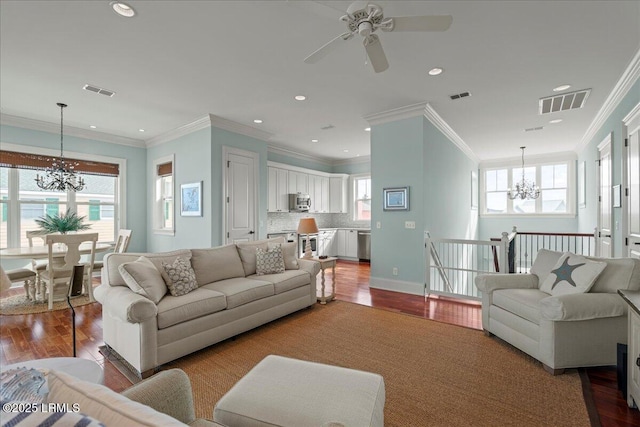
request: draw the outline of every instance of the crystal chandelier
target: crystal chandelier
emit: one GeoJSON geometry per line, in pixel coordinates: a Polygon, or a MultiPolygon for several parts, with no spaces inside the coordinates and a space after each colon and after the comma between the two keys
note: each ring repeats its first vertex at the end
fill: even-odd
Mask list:
{"type": "Polygon", "coordinates": [[[64,192],[69,191],[81,191],[85,185],[84,179],[73,170],[78,166],[79,162],[71,162],[64,159],[63,144],[63,109],[68,105],[61,103],[57,103],[61,110],[60,143],[60,156],[58,159],[54,158],[50,159],[52,162],[50,167],[46,168],[45,175],[41,176],[37,174],[35,179],[37,186],[43,190],[64,192]]]}
{"type": "Polygon", "coordinates": [[[535,184],[535,182],[531,182],[525,178],[524,159],[524,149],[527,148],[523,146],[519,148],[522,150],[522,177],[521,181],[515,184],[515,189],[509,188],[507,194],[508,197],[513,200],[518,198],[523,200],[526,199],[537,199],[540,195],[540,189],[535,184]]]}

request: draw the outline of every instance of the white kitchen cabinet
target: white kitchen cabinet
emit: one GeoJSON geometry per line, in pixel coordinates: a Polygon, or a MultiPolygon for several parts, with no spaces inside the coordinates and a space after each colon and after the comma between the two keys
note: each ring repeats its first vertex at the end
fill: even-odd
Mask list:
{"type": "Polygon", "coordinates": [[[324,213],[328,212],[329,206],[329,178],[322,176],[309,174],[309,194],[311,198],[311,205],[310,212],[317,213],[324,213]]]}
{"type": "Polygon", "coordinates": [[[268,212],[288,212],[288,170],[272,167],[268,167],[268,212]]]}
{"type": "Polygon", "coordinates": [[[295,171],[289,171],[288,176],[288,185],[289,193],[296,193],[309,194],[309,187],[308,183],[309,179],[309,175],[307,173],[295,171]]]}
{"type": "Polygon", "coordinates": [[[327,230],[320,230],[318,234],[318,255],[324,255],[331,256],[335,255],[335,251],[336,245],[335,246],[336,236],[336,230],[329,229],[327,230]]]}
{"type": "Polygon", "coordinates": [[[358,242],[357,237],[358,233],[356,229],[340,229],[336,231],[335,240],[335,252],[338,257],[353,258],[357,258],[357,246],[358,242]]]}
{"type": "Polygon", "coordinates": [[[329,177],[329,213],[347,213],[347,183],[348,179],[346,175],[345,176],[329,177]]]}

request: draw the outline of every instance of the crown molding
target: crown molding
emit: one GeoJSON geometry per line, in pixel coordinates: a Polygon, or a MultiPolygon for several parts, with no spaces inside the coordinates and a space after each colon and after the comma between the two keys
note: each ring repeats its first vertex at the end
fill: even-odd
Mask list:
{"type": "Polygon", "coordinates": [[[408,118],[417,117],[423,115],[425,108],[428,104],[423,102],[393,109],[368,115],[363,117],[370,125],[377,125],[399,120],[408,118]]]}
{"type": "Polygon", "coordinates": [[[428,102],[424,109],[424,116],[439,130],[455,145],[471,160],[477,163],[481,162],[479,159],[471,149],[464,141],[450,126],[435,110],[428,102]]]}
{"type": "Polygon", "coordinates": [[[206,115],[190,123],[181,126],[149,139],[145,141],[147,147],[151,147],[159,145],[176,139],[194,132],[211,126],[209,115],[206,115]]]}
{"type": "Polygon", "coordinates": [[[618,81],[593,120],[579,143],[575,146],[575,152],[580,153],[584,149],[595,136],[598,131],[604,124],[607,119],[633,86],[640,76],[640,48],[638,50],[618,81]]]}
{"type": "Polygon", "coordinates": [[[274,135],[268,132],[260,130],[250,126],[242,124],[211,114],[209,116],[211,126],[257,139],[265,141],[269,141],[274,135]]]}
{"type": "Polygon", "coordinates": [[[324,164],[324,165],[331,166],[334,164],[331,158],[320,157],[316,155],[311,155],[298,152],[280,146],[274,145],[268,145],[268,152],[293,158],[304,161],[307,161],[324,164]]]}
{"type": "MultiPolygon", "coordinates": [[[[64,135],[123,145],[140,148],[144,148],[145,144],[143,140],[136,139],[118,136],[102,132],[84,129],[66,125],[64,127],[64,135]]],[[[60,132],[60,125],[39,120],[16,116],[5,114],[0,114],[0,124],[4,125],[57,134],[60,132]]]]}

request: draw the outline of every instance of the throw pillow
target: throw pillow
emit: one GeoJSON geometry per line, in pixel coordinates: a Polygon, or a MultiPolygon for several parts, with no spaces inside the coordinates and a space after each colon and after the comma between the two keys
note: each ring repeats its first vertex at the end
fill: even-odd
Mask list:
{"type": "Polygon", "coordinates": [[[195,272],[193,269],[189,260],[179,256],[174,262],[170,264],[163,262],[162,266],[166,274],[170,280],[168,287],[171,295],[176,296],[185,295],[198,288],[195,272]]]}
{"type": "Polygon", "coordinates": [[[555,296],[559,295],[577,293],[583,293],[588,292],[595,282],[600,273],[605,269],[607,263],[589,260],[584,257],[569,252],[565,252],[560,258],[550,273],[541,285],[540,290],[555,296]]]}
{"type": "MultiPolygon", "coordinates": [[[[74,412],[39,412],[20,412],[16,411],[14,412],[4,412],[2,416],[2,426],[13,426],[11,427],[28,426],[69,427],[71,426],[96,427],[103,427],[106,425],[93,418],[83,414],[74,412]]],[[[67,407],[74,411],[74,404],[67,404],[67,407]]],[[[3,402],[3,406],[7,403],[7,408],[11,408],[11,403],[3,402]]],[[[23,406],[29,407],[29,403],[23,406]]]]}
{"type": "Polygon", "coordinates": [[[281,246],[277,245],[270,249],[265,250],[260,247],[256,248],[256,274],[258,275],[283,273],[285,270],[284,260],[281,246]]]}
{"type": "Polygon", "coordinates": [[[132,291],[149,299],[157,304],[167,292],[167,287],[161,274],[154,265],[148,258],[142,256],[133,262],[123,263],[117,267],[123,279],[127,285],[132,291]]]}
{"type": "Polygon", "coordinates": [[[246,242],[240,242],[236,244],[239,255],[241,259],[244,270],[246,276],[252,275],[256,273],[256,248],[259,247],[266,250],[271,244],[280,243],[284,243],[285,239],[281,236],[276,238],[272,238],[246,242]]]}
{"type": "MultiPolygon", "coordinates": [[[[286,270],[295,270],[299,269],[298,259],[297,254],[298,245],[294,242],[281,243],[281,246],[286,270]]],[[[269,249],[274,248],[277,244],[269,243],[269,249]]]]}

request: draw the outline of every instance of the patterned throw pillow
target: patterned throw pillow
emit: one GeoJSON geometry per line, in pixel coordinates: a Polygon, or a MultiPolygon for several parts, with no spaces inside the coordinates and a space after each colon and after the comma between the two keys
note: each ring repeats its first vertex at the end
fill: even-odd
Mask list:
{"type": "Polygon", "coordinates": [[[162,262],[162,266],[166,274],[170,280],[168,287],[171,295],[176,296],[184,295],[198,288],[195,273],[188,259],[179,256],[172,264],[162,262]]]}
{"type": "Polygon", "coordinates": [[[269,249],[265,250],[260,247],[256,248],[256,274],[259,275],[284,273],[285,269],[284,259],[281,246],[278,244],[269,249]]]}
{"type": "Polygon", "coordinates": [[[566,294],[579,293],[584,293],[588,292],[595,282],[597,278],[607,265],[605,262],[600,262],[586,259],[586,258],[566,251],[560,258],[540,287],[540,290],[555,296],[566,294]]]}

